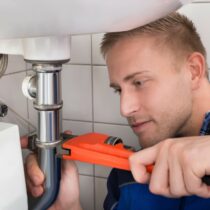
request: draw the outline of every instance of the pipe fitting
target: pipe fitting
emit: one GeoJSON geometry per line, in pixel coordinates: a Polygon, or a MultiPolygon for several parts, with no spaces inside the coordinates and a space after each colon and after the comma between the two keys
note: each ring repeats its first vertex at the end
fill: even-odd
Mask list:
{"type": "Polygon", "coordinates": [[[22,87],[22,91],[24,95],[25,96],[29,99],[34,100],[36,99],[36,75],[30,75],[24,78],[26,79],[23,80],[22,87]]]}

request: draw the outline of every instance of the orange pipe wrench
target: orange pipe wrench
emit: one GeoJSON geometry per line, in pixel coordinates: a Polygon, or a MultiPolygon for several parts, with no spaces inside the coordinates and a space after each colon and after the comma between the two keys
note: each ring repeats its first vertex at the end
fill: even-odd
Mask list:
{"type": "MultiPolygon", "coordinates": [[[[88,133],[83,135],[77,136],[67,134],[63,134],[63,138],[66,141],[62,145],[62,150],[67,152],[61,156],[63,159],[76,160],[89,163],[102,165],[110,167],[115,168],[126,170],[130,170],[128,158],[135,151],[131,147],[124,145],[122,140],[120,138],[98,133],[88,133]]],[[[151,173],[154,165],[147,166],[147,171],[151,173]]]]}

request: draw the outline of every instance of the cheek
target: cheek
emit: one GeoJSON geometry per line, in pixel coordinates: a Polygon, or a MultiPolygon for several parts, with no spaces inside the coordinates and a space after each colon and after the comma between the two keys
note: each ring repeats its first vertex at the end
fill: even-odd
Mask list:
{"type": "Polygon", "coordinates": [[[190,88],[184,84],[180,84],[179,82],[174,85],[172,84],[165,87],[156,91],[153,96],[151,105],[155,111],[155,114],[159,116],[163,115],[165,115],[161,117],[165,117],[178,114],[185,112],[189,112],[188,111],[192,105],[192,96],[190,88]]]}
{"type": "Polygon", "coordinates": [[[169,89],[163,88],[157,87],[159,88],[153,88],[153,90],[147,91],[144,95],[144,99],[143,97],[142,102],[145,108],[148,112],[148,113],[152,113],[150,114],[157,112],[157,113],[165,109],[166,106],[167,108],[169,104],[171,99],[168,98],[172,96],[171,95],[170,91],[167,90],[169,89]]]}
{"type": "Polygon", "coordinates": [[[144,94],[141,95],[141,102],[143,107],[147,114],[151,115],[153,118],[158,117],[156,116],[161,117],[160,115],[162,114],[166,115],[170,113],[171,112],[177,112],[177,109],[181,109],[183,108],[185,109],[189,104],[192,98],[190,86],[189,86],[188,82],[183,79],[183,75],[172,75],[172,76],[159,80],[152,84],[149,88],[144,91],[144,94]]]}
{"type": "Polygon", "coordinates": [[[161,115],[165,115],[164,116],[171,112],[175,111],[179,106],[179,109],[183,101],[186,97],[185,96],[181,90],[177,89],[177,87],[173,87],[170,85],[166,86],[164,85],[162,86],[160,88],[160,86],[146,93],[145,94],[142,100],[142,103],[146,112],[154,118],[161,118],[161,115]]]}

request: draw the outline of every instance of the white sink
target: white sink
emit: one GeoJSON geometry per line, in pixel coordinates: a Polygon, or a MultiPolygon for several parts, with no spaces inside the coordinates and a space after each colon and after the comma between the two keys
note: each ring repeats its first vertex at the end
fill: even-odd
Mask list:
{"type": "Polygon", "coordinates": [[[25,59],[32,60],[61,60],[70,58],[70,52],[69,35],[78,34],[121,31],[130,29],[147,23],[176,10],[189,0],[132,0],[53,0],[0,0],[0,53],[11,54],[18,54],[23,55],[25,59]]]}

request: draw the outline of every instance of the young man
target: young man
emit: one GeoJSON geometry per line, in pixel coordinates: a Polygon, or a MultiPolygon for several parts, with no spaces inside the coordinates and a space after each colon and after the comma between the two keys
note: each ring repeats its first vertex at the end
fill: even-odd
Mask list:
{"type": "MultiPolygon", "coordinates": [[[[210,120],[204,121],[205,115],[210,109],[210,86],[207,75],[206,53],[198,34],[190,21],[185,17],[178,14],[173,14],[145,26],[134,29],[130,31],[106,34],[103,40],[101,49],[106,60],[109,73],[110,85],[114,90],[120,94],[121,110],[122,115],[127,118],[129,123],[133,130],[139,138],[139,142],[143,149],[142,154],[145,148],[150,147],[166,139],[171,138],[189,136],[197,136],[204,133],[209,134],[208,126],[206,127],[210,120]]],[[[105,203],[105,209],[148,209],[191,209],[210,209],[210,199],[205,200],[195,196],[178,198],[166,198],[154,195],[149,190],[149,186],[135,183],[130,173],[114,169],[111,174],[108,180],[108,193],[105,203]]],[[[168,192],[167,196],[176,197],[181,195],[176,190],[180,184],[179,180],[182,174],[174,170],[169,172],[163,169],[161,174],[155,166],[151,181],[150,190],[155,193],[161,190],[163,181],[159,180],[165,180],[164,184],[167,185],[170,178],[174,181],[169,183],[174,190],[168,192]],[[155,177],[156,172],[160,175],[155,177]],[[171,178],[171,173],[174,173],[171,178]]],[[[141,153],[134,156],[131,160],[133,173],[137,180],[142,182],[141,173],[145,174],[145,167],[139,164],[141,157],[141,153]],[[136,170],[142,166],[143,170],[136,170]]],[[[163,153],[160,149],[159,155],[164,157],[160,159],[149,161],[143,164],[149,164],[154,163],[158,165],[162,165],[166,162],[173,163],[174,159],[170,159],[170,154],[163,153]]],[[[165,144],[170,144],[167,140],[165,144]]]]}
{"type": "MultiPolygon", "coordinates": [[[[210,86],[207,75],[206,52],[192,23],[184,16],[175,13],[152,23],[126,32],[112,33],[106,34],[103,40],[101,49],[107,63],[109,73],[110,85],[120,95],[122,115],[127,118],[130,125],[138,137],[143,150],[131,157],[131,168],[136,180],[143,183],[151,179],[150,184],[142,184],[135,182],[130,172],[113,169],[108,179],[108,193],[104,203],[104,209],[133,210],[143,209],[162,210],[205,210],[210,209],[210,199],[204,199],[196,196],[180,197],[180,196],[192,194],[193,190],[188,191],[189,187],[185,185],[184,168],[181,168],[183,160],[182,155],[178,158],[174,158],[180,146],[176,146],[174,150],[169,150],[171,142],[187,142],[190,146],[193,141],[197,142],[201,140],[209,145],[205,137],[189,137],[209,134],[208,124],[210,123],[208,111],[210,107],[210,86]],[[145,169],[145,165],[155,163],[151,178],[145,169]],[[169,197],[164,197],[153,193],[160,193],[169,197]],[[181,140],[181,137],[188,137],[181,140]]],[[[68,209],[80,209],[77,172],[72,162],[66,162],[66,169],[62,174],[60,193],[57,200],[50,210],[57,209],[61,210],[68,209]],[[73,193],[73,198],[69,195],[73,193]]],[[[43,193],[42,185],[44,178],[38,168],[35,158],[31,156],[27,161],[29,190],[37,196],[43,193]]],[[[200,169],[198,163],[194,172],[202,185],[201,179],[205,172],[205,168],[200,169]]],[[[200,190],[195,193],[205,197],[210,197],[200,190]]]]}

